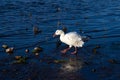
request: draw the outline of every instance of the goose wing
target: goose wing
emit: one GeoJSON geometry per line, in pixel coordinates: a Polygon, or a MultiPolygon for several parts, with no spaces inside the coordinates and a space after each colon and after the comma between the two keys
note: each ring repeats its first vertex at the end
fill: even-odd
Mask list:
{"type": "Polygon", "coordinates": [[[65,36],[65,38],[69,41],[73,42],[82,40],[81,36],[77,33],[75,32],[69,32],[71,33],[67,33],[65,36]]]}

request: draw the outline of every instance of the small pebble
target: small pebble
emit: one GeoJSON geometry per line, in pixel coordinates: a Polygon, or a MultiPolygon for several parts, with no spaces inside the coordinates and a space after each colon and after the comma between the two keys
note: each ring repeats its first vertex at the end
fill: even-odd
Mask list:
{"type": "Polygon", "coordinates": [[[40,53],[35,53],[36,56],[40,55],[38,54],[40,53]]]}

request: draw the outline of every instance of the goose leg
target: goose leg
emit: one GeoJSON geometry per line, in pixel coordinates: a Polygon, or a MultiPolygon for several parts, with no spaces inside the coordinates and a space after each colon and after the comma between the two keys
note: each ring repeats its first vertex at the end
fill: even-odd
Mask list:
{"type": "Polygon", "coordinates": [[[69,47],[61,51],[61,53],[65,53],[64,54],[72,47],[69,47]]]}
{"type": "Polygon", "coordinates": [[[77,47],[75,47],[75,51],[70,54],[76,54],[77,52],[77,47]]]}

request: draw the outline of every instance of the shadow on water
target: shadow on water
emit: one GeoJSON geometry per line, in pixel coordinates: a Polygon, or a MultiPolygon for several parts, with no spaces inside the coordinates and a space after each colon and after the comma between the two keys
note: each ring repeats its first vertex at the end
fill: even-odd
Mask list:
{"type": "Polygon", "coordinates": [[[97,79],[104,80],[119,80],[120,76],[120,63],[119,55],[120,49],[120,36],[119,29],[120,31],[119,24],[120,26],[119,20],[120,22],[119,13],[119,0],[92,0],[75,0],[77,1],[69,0],[55,0],[46,0],[48,1],[42,0],[1,0],[0,5],[0,45],[6,44],[10,47],[14,47],[14,53],[8,55],[2,47],[0,49],[0,79],[5,80],[62,80],[99,80],[97,79]],[[85,43],[84,47],[79,49],[77,56],[69,54],[73,49],[70,50],[66,55],[62,56],[60,50],[64,48],[64,44],[62,44],[56,49],[56,43],[58,40],[58,38],[54,39],[52,36],[56,29],[60,29],[65,26],[69,31],[76,31],[82,35],[87,36],[89,40],[85,43]],[[43,51],[34,55],[33,50],[35,46],[39,46],[43,48],[43,51]],[[37,26],[41,31],[41,33],[35,35],[32,27],[37,26]],[[26,49],[30,49],[28,53],[25,52],[26,49]],[[20,59],[16,60],[15,57],[21,57],[20,59]],[[19,60],[21,62],[18,64],[19,60]]]}

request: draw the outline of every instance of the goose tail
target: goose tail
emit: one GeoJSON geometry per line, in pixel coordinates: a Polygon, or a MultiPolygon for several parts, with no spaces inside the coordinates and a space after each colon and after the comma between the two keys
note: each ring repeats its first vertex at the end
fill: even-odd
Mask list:
{"type": "Polygon", "coordinates": [[[79,41],[78,41],[76,46],[79,47],[83,47],[84,43],[85,42],[81,40],[79,41]]]}

